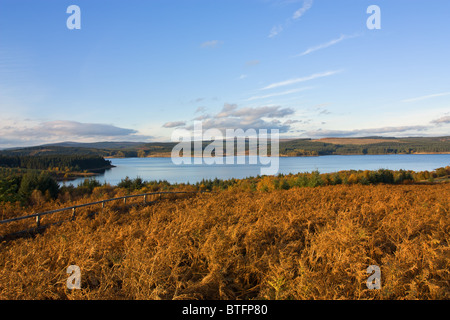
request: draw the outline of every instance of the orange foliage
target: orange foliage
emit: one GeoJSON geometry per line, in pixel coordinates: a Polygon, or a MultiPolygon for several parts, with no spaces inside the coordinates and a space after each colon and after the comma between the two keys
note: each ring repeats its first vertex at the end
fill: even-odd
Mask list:
{"type": "MultiPolygon", "coordinates": [[[[450,299],[450,261],[448,245],[450,241],[450,184],[420,185],[361,185],[357,184],[259,192],[249,192],[236,189],[170,201],[166,200],[145,206],[139,203],[117,206],[108,206],[93,217],[83,214],[74,221],[51,227],[38,236],[0,242],[0,298],[6,299],[323,299],[450,299]],[[366,286],[368,265],[378,265],[381,269],[382,290],[369,290],[366,286]],[[81,268],[81,290],[66,289],[67,267],[74,264],[81,268]]],[[[98,190],[94,192],[97,196],[114,194],[114,190],[98,190]]],[[[263,179],[258,182],[258,190],[267,182],[263,179]]]]}

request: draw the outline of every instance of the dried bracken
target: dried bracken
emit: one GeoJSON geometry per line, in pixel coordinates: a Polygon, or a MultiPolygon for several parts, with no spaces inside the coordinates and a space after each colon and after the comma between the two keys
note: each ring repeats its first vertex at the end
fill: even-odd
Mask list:
{"type": "Polygon", "coordinates": [[[172,200],[164,200],[148,206],[141,205],[108,207],[94,216],[82,215],[74,221],[51,227],[34,237],[21,238],[0,243],[0,298],[5,299],[450,299],[450,184],[442,183],[431,185],[347,185],[294,188],[288,190],[254,191],[231,190],[172,200]],[[368,275],[365,271],[369,265],[378,265],[381,269],[381,289],[369,290],[366,285],[368,275]],[[69,275],[65,272],[69,265],[78,265],[81,270],[81,289],[67,289],[66,282],[69,275]]]}

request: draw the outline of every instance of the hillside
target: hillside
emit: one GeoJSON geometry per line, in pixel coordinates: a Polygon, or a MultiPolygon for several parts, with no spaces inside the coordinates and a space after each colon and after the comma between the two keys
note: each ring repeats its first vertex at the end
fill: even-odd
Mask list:
{"type": "MultiPolygon", "coordinates": [[[[404,154],[427,153],[450,153],[450,136],[444,137],[425,137],[403,138],[370,137],[356,138],[325,138],[317,140],[307,139],[284,139],[279,142],[280,156],[308,156],[362,154],[404,154]]],[[[64,155],[98,155],[104,157],[170,157],[172,149],[177,143],[169,142],[137,143],[138,142],[111,142],[83,143],[65,142],[63,143],[23,148],[17,148],[4,150],[0,150],[0,155],[49,155],[53,154],[64,155]]],[[[203,149],[210,143],[205,141],[203,144],[203,149]]]]}
{"type": "Polygon", "coordinates": [[[394,138],[366,137],[364,138],[326,138],[318,140],[311,140],[299,139],[280,143],[280,155],[295,156],[309,156],[332,155],[342,155],[357,154],[361,155],[368,154],[404,154],[427,153],[450,153],[450,137],[437,137],[427,138],[423,137],[417,138],[394,138]]]}
{"type": "Polygon", "coordinates": [[[94,217],[80,216],[76,221],[49,228],[39,236],[0,242],[0,298],[5,299],[361,299],[450,299],[448,249],[450,221],[450,184],[428,185],[371,185],[331,186],[316,188],[297,188],[267,192],[224,191],[171,201],[165,200],[149,206],[133,205],[106,208],[94,217]],[[381,268],[381,290],[369,290],[366,285],[367,277],[366,268],[374,264],[381,268]],[[66,286],[68,265],[78,265],[81,271],[81,290],[68,290],[66,286]]]}

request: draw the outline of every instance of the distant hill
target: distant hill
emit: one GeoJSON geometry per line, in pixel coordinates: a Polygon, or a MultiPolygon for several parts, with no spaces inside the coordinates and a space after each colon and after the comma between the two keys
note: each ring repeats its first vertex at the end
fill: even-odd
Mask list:
{"type": "Polygon", "coordinates": [[[384,138],[372,138],[366,137],[368,138],[324,138],[313,140],[311,141],[319,142],[344,145],[349,144],[361,145],[368,144],[374,144],[378,143],[387,142],[389,143],[392,142],[393,138],[388,139],[384,138]]]}
{"type": "Polygon", "coordinates": [[[309,156],[332,155],[371,154],[406,154],[429,153],[450,153],[450,135],[443,137],[424,137],[402,138],[369,137],[353,138],[326,138],[315,140],[303,140],[303,139],[280,142],[280,155],[291,156],[309,156]]]}
{"type": "Polygon", "coordinates": [[[0,150],[0,155],[34,156],[37,155],[41,156],[44,155],[99,155],[103,157],[127,157],[152,156],[166,154],[170,154],[172,149],[177,143],[163,143],[157,142],[153,143],[137,142],[104,142],[88,143],[66,142],[50,144],[37,146],[20,148],[13,148],[2,150],[0,150]]]}
{"type": "MultiPolygon", "coordinates": [[[[282,139],[279,144],[280,156],[310,156],[364,154],[407,154],[430,153],[450,153],[450,136],[440,137],[412,137],[400,138],[376,136],[372,137],[348,138],[333,137],[318,139],[282,139]]],[[[104,157],[169,157],[176,142],[154,142],[150,143],[140,142],[101,142],[89,143],[64,142],[53,144],[48,144],[39,146],[1,150],[0,155],[32,156],[37,155],[98,155],[104,157]]],[[[203,147],[207,146],[210,142],[203,141],[203,147]]]]}
{"type": "Polygon", "coordinates": [[[60,142],[62,143],[47,144],[41,146],[56,147],[69,147],[99,149],[123,149],[137,147],[145,145],[147,143],[139,142],[101,142],[89,143],[69,142],[60,142]]]}

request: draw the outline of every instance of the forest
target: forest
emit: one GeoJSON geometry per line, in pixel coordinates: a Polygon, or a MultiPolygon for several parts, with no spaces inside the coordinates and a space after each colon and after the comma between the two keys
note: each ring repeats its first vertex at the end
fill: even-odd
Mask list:
{"type": "Polygon", "coordinates": [[[110,168],[111,166],[111,161],[107,160],[100,156],[94,155],[52,155],[26,156],[8,155],[10,156],[0,155],[0,167],[13,168],[19,168],[43,170],[65,171],[67,172],[74,171],[78,172],[86,170],[90,170],[110,168]]]}
{"type": "Polygon", "coordinates": [[[404,154],[427,153],[445,153],[450,152],[450,137],[430,138],[390,138],[372,137],[360,138],[360,140],[364,142],[360,144],[356,143],[348,144],[345,138],[339,139],[341,143],[327,143],[327,138],[322,141],[318,140],[300,139],[280,142],[280,155],[293,156],[312,156],[335,155],[350,155],[381,154],[404,154]],[[375,143],[366,143],[372,139],[375,143]],[[382,142],[377,141],[382,140],[382,142]]]}
{"type": "Polygon", "coordinates": [[[59,192],[59,185],[57,181],[63,178],[68,178],[73,175],[85,174],[97,171],[111,167],[111,162],[97,155],[56,155],[34,156],[10,156],[0,155],[0,202],[20,202],[22,205],[28,203],[31,196],[34,191],[39,191],[48,200],[56,198],[59,192]]]}

